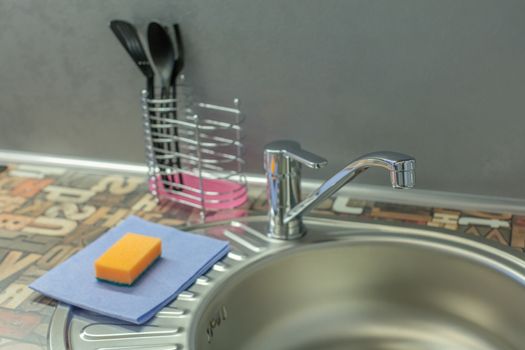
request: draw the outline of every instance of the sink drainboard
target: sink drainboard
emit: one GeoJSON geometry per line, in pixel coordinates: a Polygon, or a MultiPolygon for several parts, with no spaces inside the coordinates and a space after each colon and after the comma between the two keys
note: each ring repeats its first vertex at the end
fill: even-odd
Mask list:
{"type": "Polygon", "coordinates": [[[188,349],[188,330],[195,311],[202,300],[204,295],[216,285],[218,280],[225,277],[238,267],[264,253],[271,244],[262,231],[257,230],[239,221],[234,221],[219,227],[196,229],[197,232],[217,238],[226,239],[230,241],[231,252],[225,258],[216,264],[204,275],[197,279],[196,283],[181,294],[146,324],[140,326],[123,322],[81,309],[64,304],[58,305],[52,319],[49,334],[49,345],[51,350],[76,349],[96,350],[103,349],[107,350],[116,349],[140,349],[163,350],[188,349]]]}

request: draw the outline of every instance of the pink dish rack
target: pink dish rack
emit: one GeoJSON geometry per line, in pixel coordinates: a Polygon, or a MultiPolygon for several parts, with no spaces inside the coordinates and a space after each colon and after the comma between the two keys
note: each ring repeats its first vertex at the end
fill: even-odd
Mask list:
{"type": "Polygon", "coordinates": [[[199,209],[203,221],[208,212],[235,208],[247,201],[246,177],[243,173],[244,164],[243,157],[243,142],[242,125],[244,117],[239,108],[239,100],[235,99],[232,106],[228,107],[193,101],[189,88],[182,83],[177,86],[177,98],[156,98],[160,93],[149,94],[145,89],[142,93],[143,122],[150,191],[159,201],[170,201],[199,209]]]}

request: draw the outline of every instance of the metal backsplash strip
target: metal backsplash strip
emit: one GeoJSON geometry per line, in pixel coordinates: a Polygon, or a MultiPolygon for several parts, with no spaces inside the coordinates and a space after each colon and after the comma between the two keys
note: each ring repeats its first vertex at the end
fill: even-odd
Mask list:
{"type": "MultiPolygon", "coordinates": [[[[520,199],[448,192],[424,190],[415,188],[409,191],[397,191],[384,186],[379,186],[359,184],[353,184],[342,189],[341,195],[359,199],[411,205],[441,207],[462,210],[478,210],[496,212],[504,212],[521,215],[525,215],[525,199],[520,199]]],[[[103,161],[24,152],[5,150],[0,150],[0,162],[4,163],[27,164],[36,164],[44,166],[61,166],[74,169],[87,170],[98,172],[113,172],[146,176],[148,167],[139,164],[103,161]]],[[[265,186],[265,179],[263,175],[249,174],[246,177],[248,184],[252,186],[256,185],[265,186]]],[[[320,181],[303,180],[303,187],[307,192],[319,187],[320,181]]]]}

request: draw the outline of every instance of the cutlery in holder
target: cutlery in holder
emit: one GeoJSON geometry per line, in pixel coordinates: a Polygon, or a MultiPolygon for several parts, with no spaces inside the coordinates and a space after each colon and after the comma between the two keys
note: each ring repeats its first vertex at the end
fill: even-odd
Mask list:
{"type": "Polygon", "coordinates": [[[143,122],[150,191],[160,201],[170,201],[186,205],[200,210],[203,219],[206,212],[238,207],[247,200],[246,178],[243,174],[243,160],[242,127],[244,116],[239,109],[239,103],[237,99],[228,107],[193,101],[189,88],[184,85],[177,85],[177,98],[164,98],[157,89],[150,97],[145,89],[142,93],[143,122]]]}

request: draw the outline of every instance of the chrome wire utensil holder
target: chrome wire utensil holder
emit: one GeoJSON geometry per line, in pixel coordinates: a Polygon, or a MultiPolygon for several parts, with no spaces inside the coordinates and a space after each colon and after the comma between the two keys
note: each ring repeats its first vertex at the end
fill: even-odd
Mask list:
{"type": "Polygon", "coordinates": [[[243,159],[242,126],[244,116],[239,109],[239,102],[236,98],[230,108],[206,103],[194,103],[187,87],[178,85],[177,99],[167,98],[157,98],[161,95],[155,92],[152,99],[146,90],[142,91],[143,120],[150,191],[160,202],[166,200],[186,205],[200,210],[201,218],[205,218],[206,212],[234,208],[244,203],[247,198],[246,179],[243,173],[244,163],[243,159]]]}

